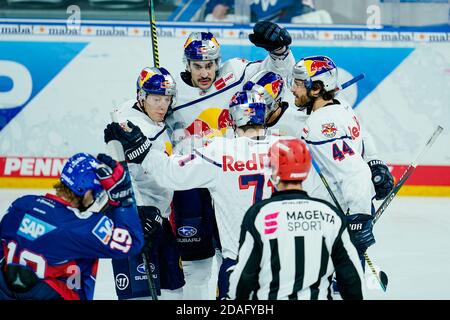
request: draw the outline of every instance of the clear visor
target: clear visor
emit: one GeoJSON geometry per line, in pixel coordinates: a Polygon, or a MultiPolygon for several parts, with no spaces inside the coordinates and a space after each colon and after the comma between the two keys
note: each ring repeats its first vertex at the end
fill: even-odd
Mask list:
{"type": "Polygon", "coordinates": [[[308,80],[305,76],[305,79],[301,79],[303,78],[295,74],[295,77],[292,75],[288,77],[286,81],[289,89],[292,89],[300,85],[303,85],[305,88],[308,81],[308,80]]]}

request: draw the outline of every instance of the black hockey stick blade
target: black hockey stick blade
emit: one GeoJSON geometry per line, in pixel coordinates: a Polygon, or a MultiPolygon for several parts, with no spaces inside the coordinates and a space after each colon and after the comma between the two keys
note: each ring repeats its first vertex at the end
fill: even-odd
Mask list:
{"type": "Polygon", "coordinates": [[[381,282],[383,284],[383,288],[385,292],[386,291],[388,283],[388,277],[387,275],[384,271],[380,271],[379,273],[379,277],[381,282]]]}

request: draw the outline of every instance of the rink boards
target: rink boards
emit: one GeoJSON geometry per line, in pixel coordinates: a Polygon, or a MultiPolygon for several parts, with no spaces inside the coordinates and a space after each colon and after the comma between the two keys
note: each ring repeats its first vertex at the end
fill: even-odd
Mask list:
{"type": "MultiPolygon", "coordinates": [[[[75,28],[62,21],[38,20],[4,20],[0,21],[0,188],[49,188],[54,182],[66,158],[75,152],[84,151],[95,154],[104,151],[102,132],[109,119],[109,111],[123,101],[134,98],[136,76],[143,66],[153,65],[147,23],[130,23],[86,22],[75,28]]],[[[316,28],[288,27],[294,39],[291,48],[297,60],[304,56],[321,54],[331,56],[339,67],[341,82],[363,72],[366,78],[341,94],[352,104],[375,141],[381,158],[391,166],[397,180],[423,146],[437,125],[442,125],[445,130],[427,154],[400,193],[406,195],[450,196],[450,109],[447,104],[450,99],[450,34],[442,31],[426,32],[412,29],[316,28]]],[[[217,34],[222,50],[222,61],[236,56],[252,60],[265,58],[265,51],[250,45],[246,37],[251,30],[247,27],[219,26],[173,25],[161,24],[158,30],[161,66],[165,66],[173,73],[183,71],[182,48],[186,36],[189,32],[209,29],[217,34]]],[[[291,107],[278,126],[282,131],[298,136],[302,127],[296,110],[291,107]]],[[[209,123],[215,129],[216,123],[209,123]]]]}

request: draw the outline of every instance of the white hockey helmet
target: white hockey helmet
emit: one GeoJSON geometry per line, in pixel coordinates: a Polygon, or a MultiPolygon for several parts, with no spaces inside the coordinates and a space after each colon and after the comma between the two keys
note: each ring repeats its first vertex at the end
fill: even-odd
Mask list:
{"type": "Polygon", "coordinates": [[[312,56],[303,58],[295,64],[292,74],[293,79],[301,80],[304,81],[305,87],[309,89],[311,88],[314,81],[322,81],[325,91],[332,91],[338,88],[338,71],[336,66],[332,59],[328,57],[324,56],[312,56]]]}

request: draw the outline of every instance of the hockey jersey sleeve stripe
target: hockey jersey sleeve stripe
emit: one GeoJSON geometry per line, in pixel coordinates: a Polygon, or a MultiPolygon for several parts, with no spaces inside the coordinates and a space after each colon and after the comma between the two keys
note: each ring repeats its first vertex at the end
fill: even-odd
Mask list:
{"type": "Polygon", "coordinates": [[[167,128],[167,126],[163,126],[165,127],[153,137],[148,139],[151,141],[155,141],[167,128]]]}
{"type": "Polygon", "coordinates": [[[314,145],[320,145],[333,142],[337,140],[342,140],[347,139],[351,140],[353,139],[349,136],[341,136],[343,137],[335,138],[331,139],[322,141],[312,141],[305,139],[303,139],[306,143],[314,145]]]}
{"type": "Polygon", "coordinates": [[[271,257],[271,263],[272,279],[270,283],[270,289],[269,293],[268,300],[277,300],[278,293],[280,286],[280,269],[281,269],[279,253],[278,244],[278,240],[276,239],[272,239],[270,240],[269,241],[270,245],[271,257]]]}
{"type": "Polygon", "coordinates": [[[199,150],[194,150],[195,154],[197,155],[206,161],[220,168],[222,168],[222,164],[218,163],[215,161],[207,157],[198,151],[199,150]]]}
{"type": "MultiPolygon", "coordinates": [[[[221,93],[226,91],[240,84],[244,80],[245,76],[245,71],[244,71],[240,79],[234,83],[229,86],[226,86],[226,87],[211,94],[206,96],[204,96],[196,100],[194,100],[190,102],[173,108],[172,110],[175,111],[179,110],[186,107],[193,105],[210,98],[221,93]]],[[[254,61],[247,64],[246,68],[246,70],[249,65],[256,63],[260,63],[260,61],[254,61]]]]}

